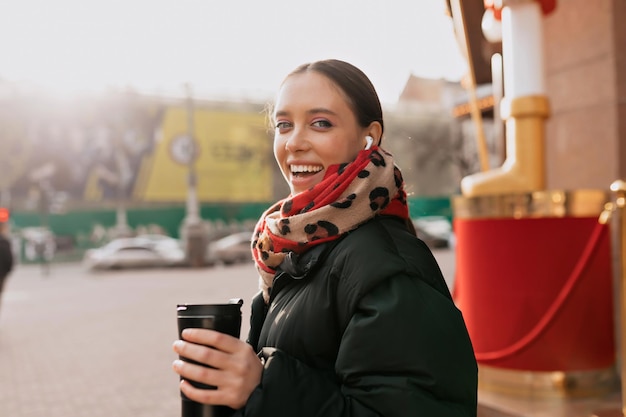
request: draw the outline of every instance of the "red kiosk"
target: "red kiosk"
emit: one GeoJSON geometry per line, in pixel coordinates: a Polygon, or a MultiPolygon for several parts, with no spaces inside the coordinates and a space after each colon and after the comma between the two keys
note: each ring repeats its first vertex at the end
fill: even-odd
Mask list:
{"type": "Polygon", "coordinates": [[[454,292],[455,301],[464,315],[480,367],[480,380],[482,388],[519,394],[573,396],[600,394],[615,387],[615,358],[612,267],[609,225],[599,222],[599,216],[609,198],[607,191],[582,190],[574,192],[553,191],[461,198],[454,200],[457,268],[454,292]]]}
{"type": "Polygon", "coordinates": [[[504,97],[500,107],[506,134],[506,159],[501,167],[465,177],[461,182],[462,196],[453,200],[454,226],[457,239],[456,256],[455,301],[464,315],[479,364],[479,383],[484,389],[537,396],[569,396],[596,395],[615,388],[616,381],[614,328],[612,251],[609,225],[599,220],[610,197],[608,190],[545,190],[544,122],[550,113],[544,84],[542,19],[556,7],[556,0],[497,1],[485,1],[486,11],[501,20],[504,82],[504,97]]]}

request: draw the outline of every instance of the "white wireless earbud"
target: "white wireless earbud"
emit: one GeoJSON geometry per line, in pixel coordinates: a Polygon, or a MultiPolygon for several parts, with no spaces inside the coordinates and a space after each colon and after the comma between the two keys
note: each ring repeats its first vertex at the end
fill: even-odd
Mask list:
{"type": "Polygon", "coordinates": [[[374,141],[374,139],[370,136],[369,135],[365,137],[366,143],[367,141],[365,148],[363,149],[367,150],[370,149],[374,141]]]}

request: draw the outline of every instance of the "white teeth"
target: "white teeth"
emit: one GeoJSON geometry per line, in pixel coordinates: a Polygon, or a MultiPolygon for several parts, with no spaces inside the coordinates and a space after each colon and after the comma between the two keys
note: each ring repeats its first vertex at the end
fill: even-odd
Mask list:
{"type": "Polygon", "coordinates": [[[292,165],[291,164],[290,169],[292,173],[311,172],[313,173],[321,171],[323,169],[321,166],[305,165],[292,165]]]}

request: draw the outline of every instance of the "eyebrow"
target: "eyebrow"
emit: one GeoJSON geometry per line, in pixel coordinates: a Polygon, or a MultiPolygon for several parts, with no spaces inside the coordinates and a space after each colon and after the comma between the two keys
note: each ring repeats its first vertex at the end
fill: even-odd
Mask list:
{"type": "MultiPolygon", "coordinates": [[[[319,108],[313,108],[309,110],[306,111],[307,114],[316,114],[321,113],[336,116],[337,114],[333,111],[329,109],[321,107],[319,108]]],[[[289,115],[289,111],[278,111],[275,113],[275,117],[278,116],[285,116],[289,115]]]]}

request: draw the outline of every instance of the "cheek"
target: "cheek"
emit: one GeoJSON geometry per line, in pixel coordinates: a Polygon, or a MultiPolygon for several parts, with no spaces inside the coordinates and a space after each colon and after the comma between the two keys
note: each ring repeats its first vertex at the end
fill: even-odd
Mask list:
{"type": "Polygon", "coordinates": [[[282,171],[282,163],[285,159],[285,155],[286,151],[285,148],[284,143],[279,140],[275,139],[273,145],[273,150],[275,159],[282,171]]]}
{"type": "Polygon", "coordinates": [[[353,160],[357,158],[358,153],[362,148],[358,142],[351,141],[338,148],[335,144],[330,150],[329,154],[331,158],[336,159],[335,163],[341,163],[348,162],[353,160]]]}
{"type": "Polygon", "coordinates": [[[279,155],[284,148],[285,147],[281,145],[281,140],[275,137],[273,143],[273,152],[276,159],[279,160],[279,155]]]}

